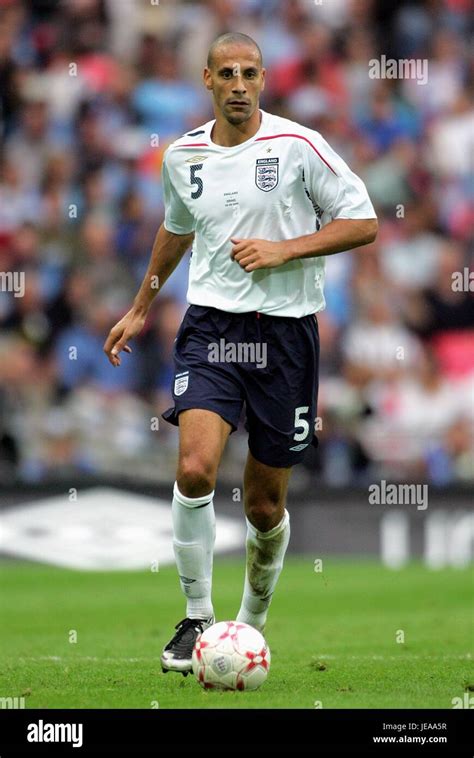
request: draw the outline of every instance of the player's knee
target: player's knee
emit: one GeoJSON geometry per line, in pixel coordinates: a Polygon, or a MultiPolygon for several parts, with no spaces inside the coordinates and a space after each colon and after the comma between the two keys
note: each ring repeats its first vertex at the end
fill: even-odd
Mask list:
{"type": "Polygon", "coordinates": [[[251,524],[259,531],[264,532],[270,531],[273,528],[281,521],[284,509],[284,505],[278,496],[273,497],[260,495],[259,497],[251,498],[246,501],[246,515],[251,524]]]}
{"type": "Polygon", "coordinates": [[[180,491],[187,497],[201,497],[211,492],[215,487],[215,478],[216,476],[213,464],[206,461],[196,455],[183,457],[180,461],[177,476],[177,483],[180,491]]]}

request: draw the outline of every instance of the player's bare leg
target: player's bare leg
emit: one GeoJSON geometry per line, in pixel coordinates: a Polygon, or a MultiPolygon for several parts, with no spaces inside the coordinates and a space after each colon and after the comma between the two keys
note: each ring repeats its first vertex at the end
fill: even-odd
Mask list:
{"type": "Polygon", "coordinates": [[[179,463],[174,487],[172,508],[174,552],[182,590],[187,600],[186,617],[176,626],[177,632],[165,648],[161,658],[163,671],[174,670],[187,674],[191,668],[191,654],[197,635],[214,622],[214,617],[211,596],[213,553],[215,538],[215,521],[213,498],[219,464],[231,427],[216,413],[200,409],[189,409],[181,412],[179,416],[179,463]]]}
{"type": "Polygon", "coordinates": [[[177,481],[180,491],[187,497],[199,497],[207,494],[215,488],[217,473],[223,451],[232,427],[218,414],[209,410],[197,409],[183,410],[179,416],[179,457],[177,473],[177,481]]]}
{"type": "Polygon", "coordinates": [[[289,515],[285,508],[286,497],[291,468],[274,468],[258,462],[249,451],[244,476],[244,500],[247,525],[247,559],[245,583],[241,607],[237,619],[263,631],[272,595],[280,574],[290,535],[289,515]]]}

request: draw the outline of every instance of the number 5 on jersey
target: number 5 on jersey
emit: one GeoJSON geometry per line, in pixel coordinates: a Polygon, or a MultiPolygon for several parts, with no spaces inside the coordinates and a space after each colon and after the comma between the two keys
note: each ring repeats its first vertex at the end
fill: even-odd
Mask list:
{"type": "Polygon", "coordinates": [[[196,176],[196,172],[203,168],[203,163],[198,164],[194,164],[190,166],[190,179],[191,185],[195,185],[196,189],[191,192],[191,199],[198,199],[202,195],[203,191],[203,182],[202,177],[196,176]]]}

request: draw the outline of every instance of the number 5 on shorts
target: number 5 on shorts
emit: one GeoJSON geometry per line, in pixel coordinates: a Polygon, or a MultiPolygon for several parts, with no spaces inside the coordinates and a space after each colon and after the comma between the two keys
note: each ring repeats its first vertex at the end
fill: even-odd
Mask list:
{"type": "Polygon", "coordinates": [[[301,415],[307,413],[309,410],[309,406],[300,406],[295,409],[295,417],[294,424],[295,428],[299,428],[303,431],[295,432],[293,439],[298,442],[306,439],[309,433],[309,422],[301,417],[301,415]]]}

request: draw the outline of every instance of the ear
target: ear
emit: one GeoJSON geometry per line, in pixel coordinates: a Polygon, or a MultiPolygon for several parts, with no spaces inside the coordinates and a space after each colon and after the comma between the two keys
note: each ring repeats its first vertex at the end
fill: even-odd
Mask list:
{"type": "Polygon", "coordinates": [[[211,73],[209,68],[205,67],[203,73],[203,81],[206,88],[206,89],[211,90],[213,89],[212,78],[211,73]]]}
{"type": "Polygon", "coordinates": [[[262,68],[261,77],[262,75],[262,83],[261,92],[263,92],[265,88],[265,84],[266,70],[265,68],[262,68]]]}

